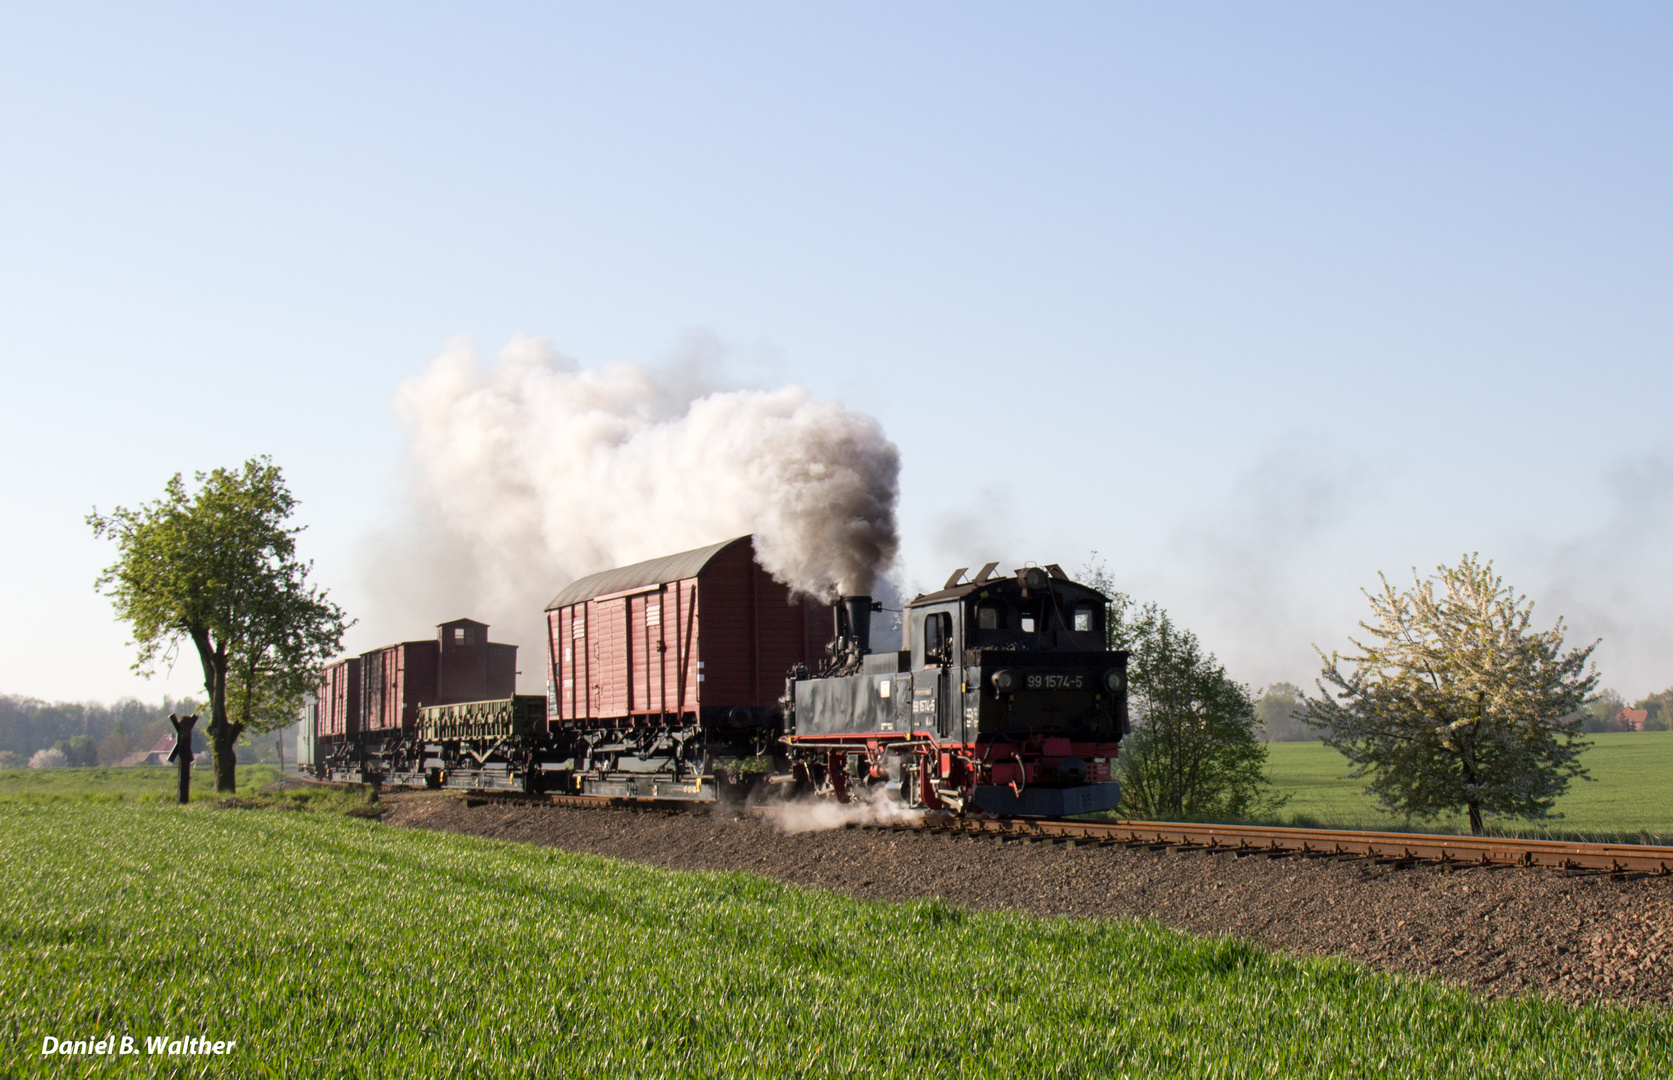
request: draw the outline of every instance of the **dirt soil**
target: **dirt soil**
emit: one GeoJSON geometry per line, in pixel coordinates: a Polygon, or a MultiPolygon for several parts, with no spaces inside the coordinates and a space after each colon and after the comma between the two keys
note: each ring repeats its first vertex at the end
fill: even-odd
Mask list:
{"type": "Polygon", "coordinates": [[[1193,933],[1231,935],[1297,954],[1339,954],[1379,968],[1449,979],[1494,996],[1533,992],[1572,1001],[1673,1004],[1673,878],[1565,877],[1551,870],[1505,868],[1446,871],[1420,865],[1406,869],[1323,858],[1267,858],[950,836],[906,830],[845,829],[785,834],[769,820],[732,811],[603,810],[468,802],[455,795],[386,795],[386,822],[553,846],[673,869],[742,870],[875,901],[938,897],[978,910],[1017,910],[1048,917],[1151,918],[1193,933]]]}

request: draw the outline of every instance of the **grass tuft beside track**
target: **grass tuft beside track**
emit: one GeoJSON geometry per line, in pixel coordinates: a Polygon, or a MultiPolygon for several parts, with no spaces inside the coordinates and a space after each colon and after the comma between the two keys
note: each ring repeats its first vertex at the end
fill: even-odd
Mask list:
{"type": "Polygon", "coordinates": [[[174,1076],[185,1058],[42,1058],[42,1037],[193,1035],[239,1040],[234,1055],[192,1060],[190,1075],[270,1077],[789,1077],[1440,1076],[1665,1075],[1673,1070],[1673,1021],[1664,1010],[1568,1007],[1534,999],[1488,1001],[1436,983],[1374,973],[1347,961],[1277,957],[1240,941],[1191,938],[1156,925],[973,914],[939,902],[867,903],[738,874],[680,874],[536,847],[394,828],[349,816],[213,806],[0,803],[0,998],[0,1048],[6,1076],[174,1076]]]}

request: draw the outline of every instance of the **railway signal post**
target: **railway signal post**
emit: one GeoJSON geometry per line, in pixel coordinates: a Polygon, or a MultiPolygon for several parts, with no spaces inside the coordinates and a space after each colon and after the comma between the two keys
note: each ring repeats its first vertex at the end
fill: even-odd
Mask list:
{"type": "Polygon", "coordinates": [[[190,775],[193,758],[191,750],[193,728],[198,718],[195,714],[181,718],[171,713],[169,719],[176,732],[176,741],[167,760],[178,763],[178,802],[186,805],[189,801],[190,775]]]}

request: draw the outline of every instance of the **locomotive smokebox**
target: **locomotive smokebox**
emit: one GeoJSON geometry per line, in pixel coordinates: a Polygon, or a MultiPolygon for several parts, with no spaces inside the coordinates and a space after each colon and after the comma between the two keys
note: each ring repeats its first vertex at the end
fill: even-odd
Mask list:
{"type": "Polygon", "coordinates": [[[841,598],[833,607],[836,622],[835,635],[838,645],[846,645],[848,651],[857,656],[862,656],[870,652],[870,617],[872,609],[872,598],[868,595],[856,595],[841,598]]]}

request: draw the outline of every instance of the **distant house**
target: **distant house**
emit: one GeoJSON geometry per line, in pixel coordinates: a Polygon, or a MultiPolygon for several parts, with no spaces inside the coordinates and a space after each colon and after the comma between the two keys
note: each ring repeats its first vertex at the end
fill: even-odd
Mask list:
{"type": "Polygon", "coordinates": [[[1642,710],[1623,708],[1618,715],[1618,723],[1622,730],[1644,731],[1645,723],[1649,716],[1649,710],[1642,710]]]}
{"type": "Polygon", "coordinates": [[[148,751],[138,757],[132,764],[147,765],[164,765],[169,764],[169,757],[175,744],[176,738],[175,734],[166,734],[148,751]]]}
{"type": "MultiPolygon", "coordinates": [[[[121,760],[122,765],[170,765],[169,757],[175,745],[176,735],[166,733],[149,751],[129,755],[121,760]]],[[[206,767],[212,761],[212,751],[205,749],[198,752],[194,757],[193,762],[195,767],[206,767]]]]}

